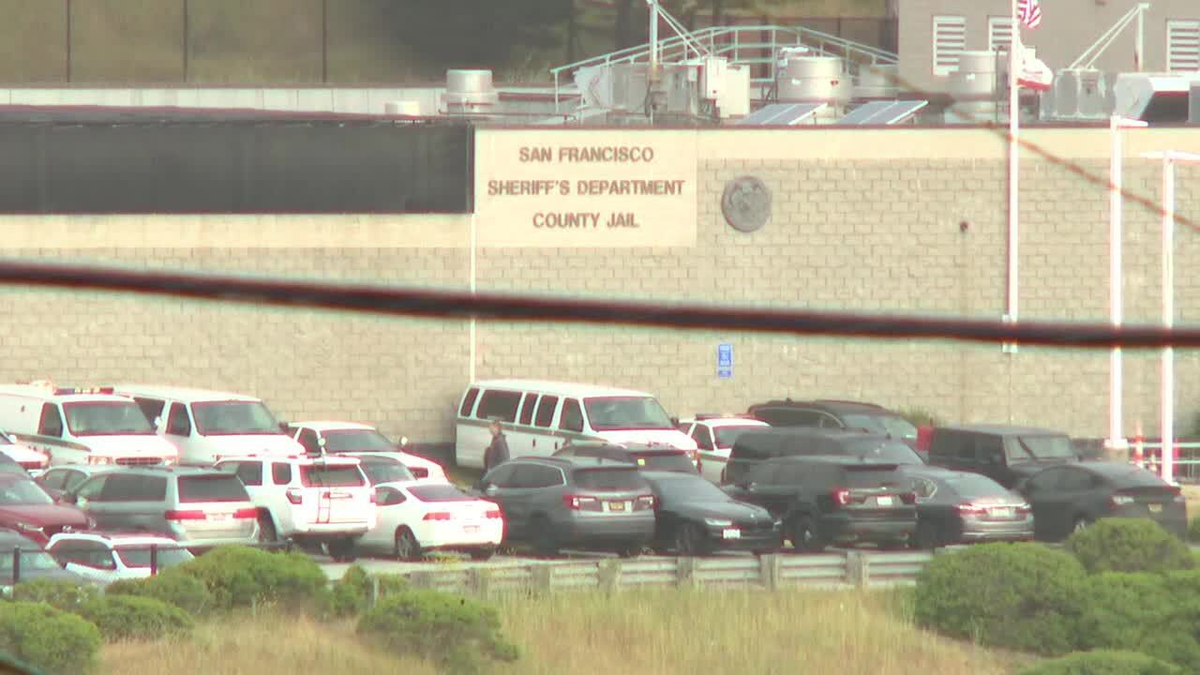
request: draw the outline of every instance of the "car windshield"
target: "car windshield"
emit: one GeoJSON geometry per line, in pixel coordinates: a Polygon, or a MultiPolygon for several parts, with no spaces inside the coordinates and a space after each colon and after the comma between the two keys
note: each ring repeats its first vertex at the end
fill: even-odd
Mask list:
{"type": "Polygon", "coordinates": [[[375,429],[346,429],[344,430],[332,430],[322,432],[325,442],[325,450],[332,453],[349,452],[397,452],[397,446],[375,429]]]}
{"type": "Polygon", "coordinates": [[[732,501],[731,497],[722,490],[707,480],[699,477],[691,478],[684,478],[665,478],[654,481],[655,491],[666,504],[681,502],[723,502],[732,501]]]}
{"type": "MultiPolygon", "coordinates": [[[[142,544],[136,545],[117,546],[116,553],[126,567],[147,568],[151,567],[151,549],[149,545],[142,544]]],[[[176,566],[194,558],[186,549],[165,544],[157,547],[156,562],[157,568],[166,568],[176,566]]]]}
{"type": "Polygon", "coordinates": [[[684,452],[671,453],[657,452],[635,452],[630,455],[640,468],[647,470],[680,471],[696,473],[696,466],[690,456],[684,452]]]}
{"type": "Polygon", "coordinates": [[[200,434],[208,436],[223,435],[274,435],[283,433],[278,422],[263,403],[255,401],[216,401],[191,404],[197,430],[200,434]]]}
{"type": "Polygon", "coordinates": [[[602,469],[579,469],[574,474],[574,481],[581,488],[594,491],[623,491],[644,488],[648,485],[636,469],[612,468],[604,468],[602,469]]]}
{"type": "Polygon", "coordinates": [[[195,476],[181,476],[178,481],[179,501],[187,503],[226,502],[249,502],[250,498],[242,482],[236,476],[221,474],[195,476]]]}
{"type": "Polygon", "coordinates": [[[54,500],[47,494],[43,488],[31,479],[22,479],[18,480],[7,480],[0,483],[0,505],[46,505],[53,504],[54,500]]]}
{"type": "Polygon", "coordinates": [[[300,472],[303,485],[309,487],[358,487],[366,485],[363,474],[356,465],[312,465],[300,467],[300,472]]]}
{"type": "Polygon", "coordinates": [[[907,445],[899,441],[871,439],[853,441],[849,443],[852,453],[859,456],[864,456],[876,461],[891,462],[899,464],[924,464],[923,460],[907,445]]]}
{"type": "Polygon", "coordinates": [[[913,439],[917,438],[917,428],[907,420],[896,415],[876,414],[871,415],[855,414],[847,414],[842,416],[843,421],[847,428],[863,429],[871,433],[889,435],[896,438],[913,439]]]}
{"type": "Polygon", "coordinates": [[[88,401],[63,403],[67,425],[73,435],[78,437],[108,435],[154,435],[154,430],[139,406],[134,401],[88,401]]]}
{"type": "Polygon", "coordinates": [[[409,492],[420,501],[425,502],[473,501],[477,499],[452,485],[430,485],[409,488],[409,492]]]}
{"type": "Polygon", "coordinates": [[[958,494],[966,499],[1009,496],[1009,491],[991,479],[978,475],[970,475],[947,479],[946,483],[958,494]]]}
{"type": "Polygon", "coordinates": [[[758,425],[747,425],[743,426],[725,426],[714,428],[716,444],[718,448],[731,448],[734,444],[739,436],[748,431],[757,430],[761,431],[765,427],[758,425]]]}
{"type": "Polygon", "coordinates": [[[398,462],[362,462],[361,467],[372,485],[376,485],[380,483],[408,481],[416,479],[414,475],[406,466],[398,462]]]}
{"type": "MultiPolygon", "coordinates": [[[[27,551],[23,545],[20,557],[20,567],[22,574],[31,570],[49,571],[62,569],[54,557],[44,551],[27,551]]],[[[11,578],[13,570],[13,548],[7,547],[0,550],[0,572],[11,578]]]]}
{"type": "Polygon", "coordinates": [[[1052,459],[1071,459],[1075,457],[1070,440],[1067,436],[1059,435],[1044,435],[1038,436],[1025,435],[1016,437],[1016,448],[1009,448],[1009,461],[1052,459]]]}
{"type": "Polygon", "coordinates": [[[592,428],[598,431],[609,430],[666,430],[675,429],[667,413],[654,397],[595,397],[584,399],[584,405],[592,428]]]}

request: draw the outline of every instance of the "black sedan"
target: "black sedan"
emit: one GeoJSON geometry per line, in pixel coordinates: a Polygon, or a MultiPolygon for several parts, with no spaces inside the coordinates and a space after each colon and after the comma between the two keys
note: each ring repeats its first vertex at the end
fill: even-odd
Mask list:
{"type": "Polygon", "coordinates": [[[930,466],[902,466],[898,469],[912,481],[917,504],[918,522],[915,544],[918,548],[930,549],[946,545],[974,542],[1030,540],[1034,538],[1035,522],[1030,506],[1021,495],[1008,490],[992,479],[976,473],[956,471],[930,466]]]}
{"type": "Polygon", "coordinates": [[[1181,537],[1185,536],[1187,525],[1186,501],[1179,489],[1167,483],[1154,473],[1132,464],[1121,462],[1089,461],[1055,466],[1043,470],[1018,484],[1017,488],[1033,507],[1037,539],[1045,541],[1058,541],[1104,517],[1148,518],[1157,522],[1167,530],[1181,537]]]}
{"type": "Polygon", "coordinates": [[[678,472],[647,471],[642,473],[658,501],[653,547],[659,554],[672,550],[679,556],[706,555],[716,550],[748,550],[760,554],[776,551],[782,546],[782,524],[764,508],[737,501],[707,480],[697,475],[678,472]]]}

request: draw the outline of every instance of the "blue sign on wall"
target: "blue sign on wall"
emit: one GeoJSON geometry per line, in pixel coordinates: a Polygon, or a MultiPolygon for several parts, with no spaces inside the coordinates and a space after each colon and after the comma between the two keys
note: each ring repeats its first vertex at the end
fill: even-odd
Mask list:
{"type": "Polygon", "coordinates": [[[717,374],[719,378],[731,378],[733,375],[733,348],[732,344],[725,343],[718,345],[717,352],[717,374]]]}

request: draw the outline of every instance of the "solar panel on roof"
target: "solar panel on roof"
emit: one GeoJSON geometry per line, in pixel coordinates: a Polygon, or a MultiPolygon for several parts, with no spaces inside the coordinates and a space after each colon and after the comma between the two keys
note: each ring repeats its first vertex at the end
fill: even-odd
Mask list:
{"type": "Polygon", "coordinates": [[[928,105],[928,101],[919,100],[917,101],[873,101],[858,107],[837,121],[836,125],[892,125],[905,121],[910,118],[918,111],[928,105]]]}
{"type": "Polygon", "coordinates": [[[767,105],[750,115],[738,121],[737,125],[779,126],[788,125],[796,125],[810,118],[826,105],[822,103],[799,103],[795,104],[781,103],[767,105]]]}

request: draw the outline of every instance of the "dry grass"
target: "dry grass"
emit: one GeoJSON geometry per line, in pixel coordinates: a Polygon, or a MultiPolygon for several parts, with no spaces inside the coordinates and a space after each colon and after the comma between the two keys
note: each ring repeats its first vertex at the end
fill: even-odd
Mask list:
{"type": "Polygon", "coordinates": [[[1185,485],[1181,488],[1187,502],[1187,509],[1189,520],[1200,517],[1200,486],[1185,485]]]}
{"type": "MultiPolygon", "coordinates": [[[[797,591],[777,593],[743,590],[682,592],[661,590],[641,593],[627,592],[610,597],[595,593],[567,593],[535,598],[509,597],[498,600],[509,636],[524,648],[521,662],[496,668],[497,673],[531,675],[651,673],[656,675],[833,672],[843,675],[1012,675],[1026,660],[943,639],[915,629],[904,617],[903,604],[891,593],[797,591]]],[[[304,618],[243,617],[201,627],[193,640],[107,646],[100,672],[109,675],[139,675],[148,671],[181,675],[284,675],[403,672],[415,675],[434,672],[428,665],[410,660],[393,659],[358,645],[351,622],[320,624],[304,618]]]]}

